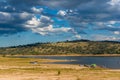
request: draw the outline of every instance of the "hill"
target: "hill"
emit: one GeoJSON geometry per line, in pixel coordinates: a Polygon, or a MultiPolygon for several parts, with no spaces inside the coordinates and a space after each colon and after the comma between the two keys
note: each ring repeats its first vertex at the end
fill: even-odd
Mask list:
{"type": "Polygon", "coordinates": [[[81,40],[76,40],[74,41],[67,41],[63,42],[49,43],[40,43],[25,45],[20,46],[8,47],[4,48],[0,48],[0,54],[9,54],[13,55],[17,54],[28,55],[34,55],[45,54],[43,55],[50,54],[120,54],[120,44],[119,42],[109,41],[97,41],[81,40]]]}

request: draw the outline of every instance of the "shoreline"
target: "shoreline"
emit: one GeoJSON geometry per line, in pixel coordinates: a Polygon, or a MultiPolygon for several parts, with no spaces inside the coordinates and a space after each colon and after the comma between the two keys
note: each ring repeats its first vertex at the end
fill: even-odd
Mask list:
{"type": "Polygon", "coordinates": [[[40,64],[43,62],[53,62],[57,60],[42,59],[30,58],[25,59],[27,58],[16,58],[4,57],[0,57],[0,80],[88,80],[86,79],[92,80],[96,80],[97,77],[97,80],[119,80],[120,78],[120,68],[119,70],[99,68],[90,68],[78,65],[64,64],[40,64]],[[29,63],[34,61],[38,61],[39,64],[30,64],[32,63],[29,63]]]}
{"type": "MultiPolygon", "coordinates": [[[[85,57],[89,56],[87,57],[91,56],[89,57],[95,57],[93,56],[98,57],[120,57],[120,54],[98,54],[100,55],[96,54],[98,55],[92,54],[56,54],[58,55],[54,54],[49,54],[43,55],[45,54],[41,54],[39,55],[5,55],[8,56],[84,56],[82,57],[87,56],[85,57]]],[[[2,56],[1,54],[0,56],[2,56]]]]}

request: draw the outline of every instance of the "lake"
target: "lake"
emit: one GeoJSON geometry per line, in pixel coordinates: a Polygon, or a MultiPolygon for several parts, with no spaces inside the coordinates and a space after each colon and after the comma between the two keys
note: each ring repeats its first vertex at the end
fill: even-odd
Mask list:
{"type": "Polygon", "coordinates": [[[120,57],[114,56],[115,57],[111,56],[109,57],[108,55],[107,57],[105,56],[106,57],[101,56],[95,57],[97,56],[18,56],[21,58],[35,58],[48,59],[63,60],[69,60],[66,62],[61,62],[47,63],[50,64],[87,64],[88,65],[93,64],[97,64],[99,66],[103,66],[107,68],[116,69],[120,69],[120,57]]]}

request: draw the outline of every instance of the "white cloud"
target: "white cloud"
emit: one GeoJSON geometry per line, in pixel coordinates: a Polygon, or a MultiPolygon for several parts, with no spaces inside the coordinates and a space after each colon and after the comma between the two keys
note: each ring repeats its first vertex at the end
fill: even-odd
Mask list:
{"type": "Polygon", "coordinates": [[[109,2],[108,3],[113,6],[120,5],[119,2],[120,4],[120,0],[112,0],[109,2]]]}
{"type": "Polygon", "coordinates": [[[67,14],[66,11],[60,10],[59,10],[57,14],[57,15],[61,16],[65,16],[67,14]]]}
{"type": "Polygon", "coordinates": [[[120,5],[120,0],[111,0],[107,3],[112,6],[108,9],[116,10],[120,11],[120,7],[119,9],[120,5]]]}
{"type": "Polygon", "coordinates": [[[15,9],[17,8],[13,8],[13,11],[17,10],[15,9]]]}
{"type": "Polygon", "coordinates": [[[115,21],[109,21],[110,24],[115,24],[117,22],[115,21]]]}
{"type": "Polygon", "coordinates": [[[119,31],[114,31],[114,34],[119,35],[120,33],[119,31]]]}
{"type": "Polygon", "coordinates": [[[8,7],[9,6],[5,6],[4,9],[7,9],[8,7]]]}
{"type": "Polygon", "coordinates": [[[30,14],[26,12],[21,13],[19,14],[21,19],[24,19],[30,16],[30,14]]]}
{"type": "Polygon", "coordinates": [[[45,23],[49,22],[53,22],[53,21],[50,17],[41,15],[40,20],[42,22],[47,22],[45,23]]]}
{"type": "Polygon", "coordinates": [[[25,27],[30,28],[38,27],[40,24],[40,20],[35,17],[34,17],[30,20],[29,20],[25,23],[25,27]]]}
{"type": "Polygon", "coordinates": [[[74,11],[72,10],[68,10],[72,13],[74,11]]]}
{"type": "Polygon", "coordinates": [[[32,27],[30,28],[38,27],[42,27],[49,26],[53,21],[50,17],[44,16],[42,14],[40,18],[36,18],[35,16],[30,20],[28,20],[25,24],[26,27],[32,27]]]}
{"type": "Polygon", "coordinates": [[[73,34],[72,36],[67,38],[67,40],[71,41],[72,40],[81,39],[81,35],[79,34],[73,34]]]}
{"type": "Polygon", "coordinates": [[[70,28],[62,27],[58,28],[54,28],[52,22],[53,22],[51,18],[46,16],[41,16],[40,19],[38,19],[35,17],[34,17],[30,20],[27,21],[24,26],[27,28],[31,29],[33,32],[38,33],[41,35],[43,35],[54,34],[55,32],[55,34],[64,32],[68,32],[72,29],[70,28]]]}
{"type": "Polygon", "coordinates": [[[43,10],[43,8],[39,8],[33,7],[30,9],[35,13],[41,13],[43,10]]]}
{"type": "Polygon", "coordinates": [[[108,40],[113,41],[118,40],[120,39],[113,36],[101,35],[92,35],[92,38],[95,40],[99,40],[97,41],[101,40],[99,41],[104,40],[108,40]]]}
{"type": "Polygon", "coordinates": [[[6,12],[0,12],[0,23],[4,23],[9,21],[12,20],[11,14],[6,12]]]}
{"type": "Polygon", "coordinates": [[[108,21],[106,22],[94,22],[92,23],[97,25],[98,26],[102,26],[100,27],[105,26],[106,26],[110,27],[117,23],[120,23],[120,21],[108,21]]]}
{"type": "Polygon", "coordinates": [[[10,14],[6,12],[0,12],[1,15],[9,17],[7,16],[10,16],[10,14]]]}
{"type": "Polygon", "coordinates": [[[71,28],[67,28],[63,27],[59,28],[54,28],[53,25],[48,25],[50,26],[42,27],[32,28],[32,31],[36,33],[40,33],[38,34],[42,35],[55,34],[63,32],[68,32],[72,29],[71,28]]]}
{"type": "Polygon", "coordinates": [[[80,39],[81,37],[81,36],[77,34],[77,35],[74,36],[75,38],[80,39]]]}
{"type": "Polygon", "coordinates": [[[119,29],[119,27],[115,25],[118,24],[116,25],[120,24],[120,21],[107,21],[105,22],[92,22],[92,27],[95,29],[99,29],[97,30],[101,29],[99,30],[103,29],[111,31],[116,31],[113,29],[119,29]]]}

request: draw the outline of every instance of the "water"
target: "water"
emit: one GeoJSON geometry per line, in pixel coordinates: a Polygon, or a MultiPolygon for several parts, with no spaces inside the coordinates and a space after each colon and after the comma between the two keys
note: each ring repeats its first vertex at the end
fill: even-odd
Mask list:
{"type": "MultiPolygon", "coordinates": [[[[120,57],[114,57],[116,56],[112,57],[96,57],[88,56],[90,57],[86,56],[84,57],[82,56],[20,56],[18,57],[25,58],[35,58],[48,59],[63,60],[69,60],[66,62],[54,62],[54,64],[85,64],[89,65],[92,64],[96,64],[100,66],[103,66],[109,68],[116,69],[120,69],[120,57]]],[[[53,64],[52,62],[51,64],[53,64]]]]}

